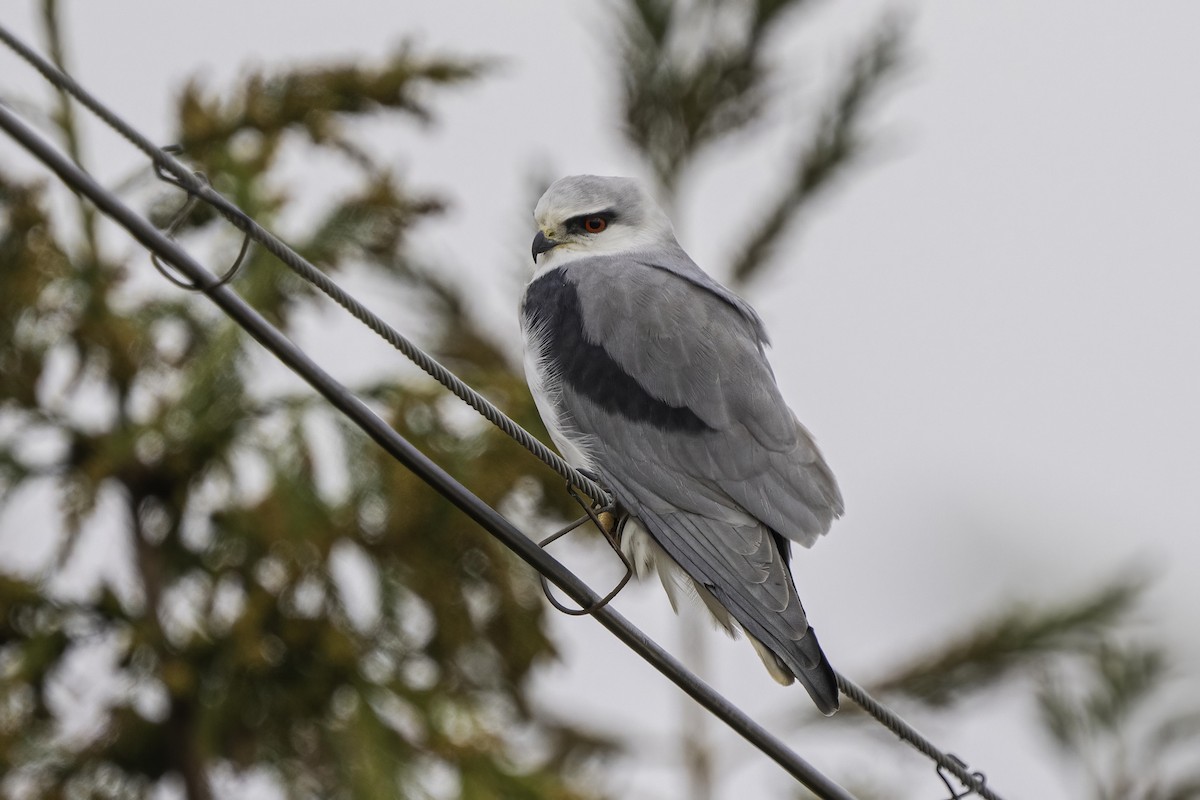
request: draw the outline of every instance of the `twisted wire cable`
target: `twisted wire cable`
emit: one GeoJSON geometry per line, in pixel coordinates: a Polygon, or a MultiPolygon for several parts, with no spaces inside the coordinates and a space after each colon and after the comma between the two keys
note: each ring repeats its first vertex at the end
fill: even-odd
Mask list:
{"type": "MultiPolygon", "coordinates": [[[[187,192],[208,202],[232,224],[266,249],[302,278],[311,283],[431,376],[601,506],[611,499],[602,487],[576,470],[421,348],[394,329],[282,241],[261,226],[176,159],[141,134],[88,92],[74,80],[23,43],[0,24],[0,40],[43,75],[50,83],[74,97],[110,127],[150,158],[157,167],[170,173],[176,183],[187,192]]],[[[963,761],[937,747],[891,710],[841,673],[836,671],[837,686],[845,696],[904,741],[958,779],[968,791],[988,800],[1002,800],[986,783],[981,773],[971,772],[963,761]]],[[[215,280],[213,285],[199,288],[207,294],[221,285],[215,280]]]]}
{"type": "Polygon", "coordinates": [[[59,89],[70,94],[110,127],[152,160],[157,167],[170,173],[175,183],[190,194],[199,197],[211,205],[232,224],[268,251],[303,279],[311,283],[419,367],[599,505],[606,505],[609,500],[607,492],[595,482],[583,475],[421,348],[368,309],[280,239],[261,226],[171,155],[152,142],[104,105],[79,84],[0,26],[0,39],[59,89]]]}
{"type": "Polygon", "coordinates": [[[874,698],[864,689],[835,670],[837,685],[844,695],[858,705],[873,718],[915,749],[955,776],[966,787],[986,800],[1002,800],[986,784],[983,774],[970,771],[964,762],[952,755],[941,750],[893,711],[874,698]]]}

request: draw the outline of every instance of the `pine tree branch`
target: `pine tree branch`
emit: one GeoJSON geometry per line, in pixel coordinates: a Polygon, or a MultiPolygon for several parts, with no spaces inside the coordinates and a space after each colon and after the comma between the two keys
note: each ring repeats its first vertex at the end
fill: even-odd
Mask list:
{"type": "Polygon", "coordinates": [[[902,64],[903,25],[897,17],[886,17],[854,57],[846,71],[846,76],[819,116],[817,127],[810,140],[799,147],[793,159],[790,182],[781,196],[776,199],[734,262],[731,274],[734,283],[746,284],[769,263],[783,237],[813,200],[833,185],[858,159],[866,147],[865,136],[861,129],[866,113],[886,83],[902,64]]]}
{"type": "MultiPolygon", "coordinates": [[[[63,137],[65,148],[74,162],[83,164],[78,125],[75,117],[73,101],[65,90],[57,89],[58,104],[52,118],[63,137]]],[[[42,9],[43,24],[46,32],[47,46],[51,60],[61,70],[66,70],[57,0],[43,0],[42,9]]],[[[86,249],[84,259],[93,263],[99,263],[98,241],[96,231],[96,209],[81,196],[77,196],[78,207],[86,249]]]]}
{"type": "Polygon", "coordinates": [[[1095,645],[1127,616],[1145,589],[1147,579],[1137,575],[1120,577],[1096,591],[1078,599],[1046,608],[1020,603],[916,661],[895,671],[872,688],[879,694],[906,697],[932,707],[947,707],[964,694],[979,691],[1041,663],[1050,655],[1081,652],[1095,645]]]}

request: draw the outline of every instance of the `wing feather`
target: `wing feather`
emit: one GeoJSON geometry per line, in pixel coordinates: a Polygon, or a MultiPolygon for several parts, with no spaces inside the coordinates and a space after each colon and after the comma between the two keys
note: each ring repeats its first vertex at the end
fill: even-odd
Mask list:
{"type": "MultiPolygon", "coordinates": [[[[775,677],[786,681],[788,669],[805,685],[821,710],[829,714],[839,706],[834,674],[808,624],[788,563],[788,539],[810,547],[842,512],[841,494],[819,450],[782,398],[766,356],[767,338],[760,319],[742,299],[706,275],[673,241],[652,249],[572,260],[533,279],[522,301],[522,321],[533,350],[527,357],[551,432],[571,447],[575,460],[592,467],[661,550],[686,573],[705,602],[719,604],[753,639],[775,677]]],[[[640,571],[646,570],[655,548],[647,545],[633,555],[640,571]]],[[[673,604],[677,595],[660,569],[673,604]]]]}
{"type": "Polygon", "coordinates": [[[712,595],[755,640],[764,644],[806,685],[826,714],[837,706],[832,673],[810,629],[788,567],[785,538],[810,546],[843,510],[836,483],[812,440],[782,399],[764,352],[766,340],[757,316],[744,302],[706,276],[678,249],[630,257],[598,257],[570,262],[553,281],[538,287],[538,308],[525,310],[540,325],[559,326],[559,340],[573,343],[542,355],[559,379],[554,397],[559,424],[587,443],[589,461],[625,507],[699,587],[712,595]],[[623,387],[624,395],[614,397],[611,386],[623,387]],[[608,388],[587,381],[606,379],[608,388]]]}
{"type": "MultiPolygon", "coordinates": [[[[646,464],[658,468],[659,480],[671,481],[671,476],[704,482],[780,534],[809,547],[844,510],[837,484],[809,433],[798,422],[781,395],[764,352],[765,339],[758,319],[744,303],[732,301],[726,289],[716,294],[709,285],[682,278],[686,265],[715,285],[680,251],[651,258],[622,258],[618,264],[590,265],[588,259],[575,263],[566,275],[578,288],[584,336],[602,344],[608,356],[652,396],[665,403],[690,410],[712,430],[698,435],[673,435],[638,457],[646,464]],[[667,261],[668,267],[654,267],[655,261],[667,261]]],[[[618,428],[627,420],[611,420],[618,428]]]]}

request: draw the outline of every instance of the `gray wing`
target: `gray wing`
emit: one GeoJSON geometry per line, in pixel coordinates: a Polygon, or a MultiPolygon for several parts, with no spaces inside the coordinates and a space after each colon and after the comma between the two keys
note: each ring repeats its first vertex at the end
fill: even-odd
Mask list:
{"type": "Polygon", "coordinates": [[[841,495],[819,452],[781,397],[763,351],[761,324],[744,303],[706,276],[680,251],[633,258],[582,260],[565,267],[565,285],[574,288],[558,306],[578,305],[578,340],[571,345],[565,322],[557,332],[558,351],[549,354],[560,377],[556,402],[574,430],[587,441],[597,470],[623,503],[692,578],[708,588],[748,632],[777,652],[809,688],[816,681],[836,700],[831,675],[809,626],[788,570],[786,546],[774,533],[810,546],[842,511],[841,495]]]}
{"type": "MultiPolygon", "coordinates": [[[[594,433],[615,458],[653,438],[653,449],[642,454],[638,463],[658,470],[667,497],[682,477],[708,486],[710,496],[690,510],[715,515],[730,502],[779,534],[810,547],[844,508],[835,480],[812,439],[783,400],[763,350],[765,340],[759,320],[746,304],[706,275],[680,250],[649,254],[591,268],[585,260],[566,273],[577,289],[584,338],[602,346],[605,355],[653,399],[679,410],[677,417],[690,412],[701,423],[671,425],[669,417],[632,429],[628,423],[647,422],[614,406],[592,388],[594,433]],[[622,432],[634,433],[640,442],[617,442],[622,432]],[[605,411],[616,418],[606,425],[605,411]]],[[[563,399],[571,395],[569,381],[563,399]]]]}

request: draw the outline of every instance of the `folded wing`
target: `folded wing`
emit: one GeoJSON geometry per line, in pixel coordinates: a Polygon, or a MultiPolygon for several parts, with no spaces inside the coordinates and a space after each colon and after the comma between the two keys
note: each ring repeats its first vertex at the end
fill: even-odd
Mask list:
{"type": "Polygon", "coordinates": [[[798,676],[826,712],[837,706],[832,674],[809,627],[788,567],[787,538],[809,547],[843,509],[835,481],[813,442],[782,399],[763,351],[764,337],[758,319],[747,306],[696,268],[681,251],[639,254],[598,265],[585,258],[533,282],[527,295],[540,303],[531,325],[554,328],[538,340],[544,364],[554,377],[553,401],[563,426],[589,447],[592,463],[625,506],[693,580],[708,589],[748,633],[767,645],[798,676]]]}

